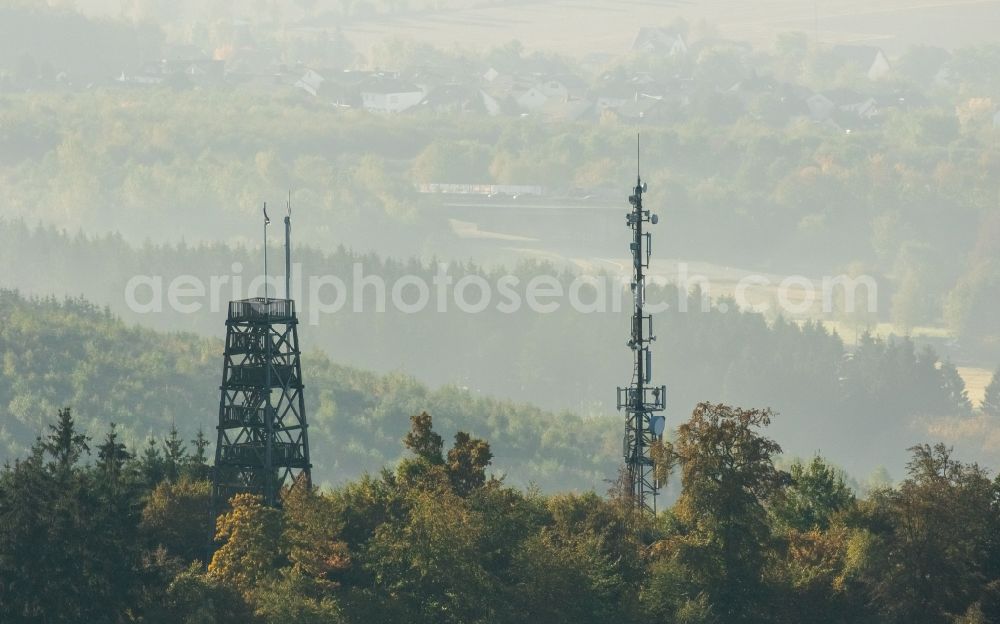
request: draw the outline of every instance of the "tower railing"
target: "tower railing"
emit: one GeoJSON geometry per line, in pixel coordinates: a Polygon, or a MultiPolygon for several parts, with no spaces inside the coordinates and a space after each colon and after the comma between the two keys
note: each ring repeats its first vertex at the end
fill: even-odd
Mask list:
{"type": "Polygon", "coordinates": [[[229,302],[228,316],[229,320],[237,322],[258,321],[268,321],[279,322],[295,319],[295,307],[294,300],[257,297],[249,299],[233,301],[229,302]]]}
{"type": "Polygon", "coordinates": [[[228,388],[235,386],[247,387],[263,387],[278,388],[287,386],[294,387],[301,385],[297,370],[294,365],[273,363],[267,364],[248,364],[234,365],[230,367],[228,376],[223,383],[228,388]]]}

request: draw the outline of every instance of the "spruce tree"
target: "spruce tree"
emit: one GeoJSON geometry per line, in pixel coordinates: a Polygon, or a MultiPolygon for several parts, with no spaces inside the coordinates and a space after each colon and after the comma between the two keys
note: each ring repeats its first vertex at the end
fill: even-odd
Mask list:
{"type": "Polygon", "coordinates": [[[998,368],[994,374],[989,384],[986,389],[985,395],[981,404],[981,410],[983,414],[993,418],[1000,418],[1000,368],[998,368]]]}
{"type": "Polygon", "coordinates": [[[125,444],[119,441],[116,429],[116,423],[112,422],[104,441],[97,449],[98,456],[97,467],[99,473],[109,485],[116,486],[120,478],[124,464],[133,457],[126,449],[125,444]]]}
{"type": "Polygon", "coordinates": [[[150,487],[154,486],[164,479],[164,461],[156,442],[155,438],[150,437],[139,462],[139,469],[145,481],[150,487]]]}
{"type": "Polygon", "coordinates": [[[175,425],[172,425],[168,435],[163,442],[163,473],[165,478],[170,482],[174,482],[179,478],[181,470],[186,462],[187,452],[183,442],[180,438],[175,425]]]}
{"type": "Polygon", "coordinates": [[[186,456],[185,470],[185,474],[197,480],[203,480],[208,478],[209,474],[207,450],[209,442],[202,429],[200,427],[195,438],[191,442],[194,451],[186,456]]]}
{"type": "Polygon", "coordinates": [[[942,388],[949,403],[949,408],[954,410],[959,415],[967,415],[971,413],[972,409],[972,405],[967,392],[964,381],[959,374],[956,367],[948,359],[941,363],[940,369],[942,384],[942,388]]]}
{"type": "Polygon", "coordinates": [[[58,411],[58,422],[54,425],[49,425],[50,435],[42,441],[42,449],[53,458],[53,465],[57,471],[65,473],[72,469],[84,453],[89,453],[88,441],[89,437],[76,431],[75,422],[72,417],[71,408],[67,407],[58,411]]]}

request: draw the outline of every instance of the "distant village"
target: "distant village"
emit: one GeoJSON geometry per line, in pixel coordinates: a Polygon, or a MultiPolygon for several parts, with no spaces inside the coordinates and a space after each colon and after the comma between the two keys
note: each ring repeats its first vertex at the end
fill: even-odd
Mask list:
{"type": "MultiPolygon", "coordinates": [[[[696,58],[707,48],[720,49],[743,60],[749,74],[726,85],[701,85],[692,73],[666,76],[640,71],[609,70],[595,80],[564,71],[546,71],[546,67],[529,67],[517,72],[487,66],[473,67],[462,61],[394,70],[349,70],[276,64],[256,50],[233,50],[229,59],[213,59],[198,50],[123,72],[116,80],[123,85],[145,86],[167,84],[202,86],[221,84],[268,87],[289,86],[334,107],[363,109],[376,114],[392,115],[422,113],[536,117],[552,122],[595,122],[608,114],[628,123],[667,123],[687,118],[692,106],[717,110],[719,117],[735,119],[748,114],[766,116],[773,125],[803,117],[848,132],[878,124],[889,110],[927,107],[926,95],[914,89],[903,90],[891,79],[894,64],[880,47],[865,45],[833,45],[828,52],[861,77],[864,84],[818,91],[776,79],[753,69],[753,50],[749,44],[712,38],[691,42],[680,32],[669,28],[644,27],[637,30],[631,53],[680,60],[696,58]]],[[[945,86],[948,80],[944,62],[935,80],[945,86]]],[[[994,124],[1000,127],[1000,111],[995,112],[994,124]]]]}
{"type": "MultiPolygon", "coordinates": [[[[165,85],[200,87],[227,85],[271,89],[285,85],[335,107],[360,108],[376,114],[394,115],[429,111],[440,114],[535,116],[554,122],[596,121],[611,113],[626,122],[659,123],[684,118],[700,86],[692,75],[663,76],[644,72],[609,71],[595,80],[563,72],[549,73],[542,67],[513,72],[487,66],[471,73],[467,63],[460,62],[434,67],[410,67],[403,70],[349,70],[280,64],[265,50],[236,45],[223,60],[193,46],[173,46],[168,58],[124,70],[114,80],[121,86],[142,87],[165,85]]],[[[858,90],[841,88],[819,92],[754,73],[727,86],[713,85],[717,108],[738,117],[746,113],[752,100],[765,96],[771,103],[767,114],[776,122],[802,116],[846,130],[877,124],[886,109],[924,106],[924,97],[918,92],[901,92],[887,83],[881,91],[877,85],[892,74],[892,62],[879,47],[864,45],[833,45],[831,52],[851,65],[872,84],[858,90]]],[[[681,33],[668,28],[640,27],[632,45],[632,52],[675,59],[696,58],[706,47],[721,48],[749,59],[753,51],[749,44],[708,38],[692,43],[681,33]]]]}
{"type": "MultiPolygon", "coordinates": [[[[824,52],[830,62],[822,70],[832,76],[845,71],[853,79],[839,82],[850,86],[815,90],[801,84],[778,80],[749,44],[707,36],[692,40],[681,28],[640,27],[620,63],[605,62],[611,70],[587,73],[543,57],[527,57],[501,67],[441,53],[433,56],[436,62],[389,69],[348,69],[281,62],[279,53],[247,35],[220,50],[206,51],[190,45],[167,46],[160,60],[127,66],[103,83],[125,88],[173,87],[179,89],[221,87],[268,90],[284,88],[333,108],[360,109],[382,115],[444,114],[541,118],[548,122],[598,122],[608,117],[627,123],[665,124],[685,121],[695,112],[713,122],[726,123],[750,116],[777,127],[795,119],[806,119],[846,133],[879,125],[891,110],[921,109],[935,105],[927,99],[935,87],[949,87],[947,52],[938,49],[937,67],[932,68],[933,83],[914,88],[894,78],[894,63],[880,47],[865,45],[830,45],[824,52]],[[717,76],[708,81],[694,70],[707,52],[738,60],[739,70],[728,81],[717,76]],[[673,68],[669,71],[635,69],[650,65],[673,68]],[[630,59],[655,59],[656,63],[626,62],[630,59]]],[[[78,89],[95,85],[72,85],[73,78],[49,67],[51,75],[32,87],[37,89],[58,88],[78,89]]],[[[986,104],[994,126],[1000,127],[1000,109],[989,100],[986,104]]],[[[0,91],[33,90],[8,83],[0,75],[0,91]]]]}

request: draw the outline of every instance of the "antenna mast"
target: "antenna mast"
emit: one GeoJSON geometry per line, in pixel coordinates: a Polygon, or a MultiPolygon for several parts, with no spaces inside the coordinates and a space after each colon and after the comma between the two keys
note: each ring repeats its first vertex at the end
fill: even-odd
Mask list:
{"type": "Polygon", "coordinates": [[[264,298],[266,301],[269,297],[268,292],[268,271],[267,248],[267,227],[270,223],[270,220],[267,214],[266,207],[266,200],[263,204],[264,225],[263,223],[263,245],[264,267],[264,298]]]}
{"type": "Polygon", "coordinates": [[[649,267],[651,235],[642,230],[645,223],[656,224],[659,218],[643,208],[643,195],[647,189],[638,170],[639,138],[637,134],[637,181],[629,200],[632,210],[626,214],[626,222],[633,235],[630,249],[632,256],[632,279],[630,285],[633,302],[630,337],[627,344],[634,356],[632,380],[629,387],[618,387],[618,410],[626,411],[626,428],[623,443],[626,494],[635,510],[656,514],[656,498],[659,487],[655,477],[653,460],[650,451],[654,442],[661,439],[665,425],[665,417],[656,414],[665,408],[666,386],[651,387],[652,373],[652,360],[650,346],[655,339],[652,327],[652,316],[644,312],[645,284],[646,271],[649,267]]]}
{"type": "Polygon", "coordinates": [[[286,215],[284,219],[285,231],[285,288],[286,300],[291,300],[291,264],[290,255],[291,245],[290,241],[291,227],[290,223],[291,206],[290,206],[291,192],[289,189],[286,207],[286,215]]]}

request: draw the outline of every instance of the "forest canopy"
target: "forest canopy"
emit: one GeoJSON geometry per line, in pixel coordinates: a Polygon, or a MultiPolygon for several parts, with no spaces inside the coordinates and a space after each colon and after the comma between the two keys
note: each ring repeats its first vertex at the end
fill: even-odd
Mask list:
{"type": "MultiPolygon", "coordinates": [[[[187,440],[203,430],[214,448],[223,342],[181,333],[162,333],[126,325],[106,311],[81,300],[27,300],[10,291],[0,291],[0,349],[4,356],[0,382],[0,438],[3,442],[0,461],[9,461],[24,454],[44,428],[52,413],[64,404],[74,406],[79,430],[98,437],[110,421],[117,424],[117,435],[133,447],[156,443],[174,427],[187,440]]],[[[598,488],[615,469],[618,434],[615,420],[583,419],[570,413],[551,413],[530,406],[484,398],[451,386],[433,390],[400,373],[383,376],[336,364],[314,350],[304,356],[306,400],[316,483],[340,483],[397,462],[401,453],[398,442],[408,428],[407,416],[423,409],[434,410],[440,424],[488,437],[506,457],[495,467],[513,483],[533,483],[548,490],[598,488]]]]}
{"type": "Polygon", "coordinates": [[[775,461],[781,446],[767,435],[770,410],[700,404],[664,453],[661,468],[680,485],[679,500],[656,516],[634,516],[632,503],[619,492],[546,494],[512,487],[491,470],[491,443],[458,430],[449,450],[430,413],[412,414],[401,463],[329,489],[297,486],[284,494],[280,508],[269,508],[251,494],[236,494],[213,521],[205,454],[170,437],[162,446],[142,450],[122,444],[113,427],[97,439],[80,433],[70,409],[61,409],[27,455],[0,470],[0,619],[7,623],[32,621],[277,623],[282,622],[346,623],[609,622],[768,623],[975,624],[1000,619],[1000,479],[976,464],[961,462],[947,446],[923,444],[911,448],[906,477],[895,487],[877,487],[859,498],[840,474],[819,456],[781,468],[775,461]]]}
{"type": "MultiPolygon", "coordinates": [[[[885,339],[860,333],[854,347],[822,325],[738,311],[731,301],[717,301],[706,307],[697,292],[683,293],[674,285],[648,287],[649,300],[669,304],[656,318],[655,376],[669,388],[669,423],[706,398],[738,404],[766,404],[780,415],[774,424],[791,453],[803,457],[819,450],[861,479],[880,466],[901,475],[907,456],[892,443],[917,444],[929,427],[979,460],[993,460],[999,447],[975,427],[990,427],[994,420],[971,403],[953,362],[906,338],[885,339]],[[869,433],[862,441],[855,437],[859,426],[869,433]]],[[[547,442],[570,446],[577,420],[556,415],[568,410],[583,418],[580,436],[597,430],[604,459],[617,457],[621,434],[609,417],[615,413],[614,393],[629,365],[630,352],[624,345],[628,305],[622,291],[617,312],[580,314],[567,305],[549,314],[536,314],[526,307],[516,313],[466,314],[453,306],[443,313],[432,307],[411,315],[390,305],[381,313],[355,313],[351,304],[336,314],[320,315],[318,324],[308,323],[310,302],[303,303],[301,335],[306,350],[322,351],[330,361],[388,374],[386,385],[409,384],[398,373],[405,370],[430,387],[455,386],[480,396],[515,397],[554,413],[546,424],[510,428],[510,434],[532,449],[538,425],[548,432],[547,442]],[[445,351],[449,357],[427,357],[445,351]]],[[[90,301],[112,301],[114,315],[172,332],[193,331],[204,336],[221,336],[224,330],[224,298],[219,309],[186,315],[166,308],[162,313],[138,314],[123,303],[124,291],[132,275],[161,275],[165,283],[187,274],[208,283],[213,275],[230,275],[234,263],[247,268],[260,264],[257,251],[222,244],[133,246],[118,236],[86,237],[14,221],[0,228],[0,260],[18,268],[10,278],[31,292],[87,294],[90,301]]],[[[196,422],[215,422],[211,407],[221,369],[221,345],[190,336],[144,334],[153,343],[175,344],[172,367],[190,372],[203,403],[198,403],[187,388],[176,393],[187,402],[178,413],[173,399],[153,406],[137,436],[164,430],[172,420],[192,422],[188,414],[203,414],[196,422]]],[[[352,291],[355,272],[377,276],[390,285],[408,275],[432,284],[439,266],[414,260],[405,262],[339,249],[328,253],[303,246],[295,251],[303,275],[340,276],[352,291]]],[[[359,392],[346,405],[366,405],[367,386],[355,376],[321,358],[306,361],[307,404],[320,425],[326,416],[326,371],[359,392]]],[[[40,316],[29,304],[10,305],[33,324],[11,323],[13,358],[32,344],[40,316]]],[[[525,283],[539,275],[553,276],[567,292],[575,274],[544,263],[524,263],[511,272],[525,283]]],[[[352,475],[361,466],[370,469],[395,456],[389,442],[379,454],[363,460],[371,451],[356,449],[348,453],[352,475]]],[[[16,419],[33,424],[11,434],[23,448],[34,436],[44,410],[28,417],[20,408],[8,408],[16,419]]],[[[449,263],[449,275],[495,280],[500,271],[468,263],[449,263]]],[[[147,410],[143,394],[161,386],[150,374],[135,393],[116,394],[114,406],[125,400],[147,410]]],[[[504,446],[503,425],[475,431],[504,446]]],[[[61,390],[44,406],[48,411],[74,398],[61,390]]],[[[93,339],[79,326],[70,339],[84,344],[93,339]]],[[[106,332],[140,330],[106,320],[106,332]]],[[[355,427],[339,407],[334,418],[350,431],[355,427]]],[[[37,391],[24,379],[11,382],[28,394],[37,391]]],[[[80,404],[81,416],[101,418],[100,412],[80,404]]],[[[54,316],[73,325],[72,317],[60,312],[54,316]]],[[[167,357],[143,350],[143,359],[167,357]]],[[[560,463],[559,454],[538,461],[560,463]]],[[[399,425],[386,435],[395,440],[399,425]]]]}

